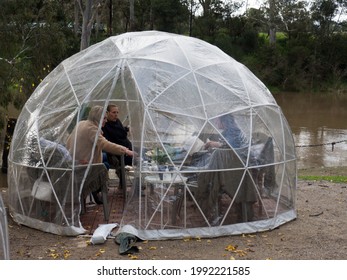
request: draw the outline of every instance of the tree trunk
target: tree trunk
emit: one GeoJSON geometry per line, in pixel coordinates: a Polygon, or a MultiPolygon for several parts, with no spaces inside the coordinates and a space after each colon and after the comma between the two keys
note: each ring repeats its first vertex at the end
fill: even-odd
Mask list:
{"type": "Polygon", "coordinates": [[[130,14],[130,31],[134,31],[135,29],[135,23],[134,8],[134,0],[129,0],[130,14]]]}
{"type": "Polygon", "coordinates": [[[203,12],[202,14],[204,15],[202,16],[206,16],[210,15],[212,2],[211,0],[199,0],[200,5],[202,6],[203,12]]]}
{"type": "MultiPolygon", "coordinates": [[[[85,6],[84,10],[82,14],[83,15],[82,30],[81,39],[80,50],[83,50],[89,47],[90,41],[91,32],[92,24],[92,10],[93,0],[86,0],[85,6]]],[[[81,2],[82,2],[82,0],[78,0],[81,2]]]]}
{"type": "Polygon", "coordinates": [[[77,37],[79,30],[79,12],[80,10],[79,6],[79,2],[80,1],[76,0],[73,2],[75,3],[74,8],[74,33],[77,37]]]}
{"type": "Polygon", "coordinates": [[[112,36],[113,32],[113,26],[112,28],[113,22],[113,0],[109,0],[109,17],[108,30],[107,28],[108,32],[108,36],[112,36]]]}
{"type": "Polygon", "coordinates": [[[79,4],[80,9],[83,16],[82,29],[81,39],[80,50],[86,49],[90,45],[90,41],[91,33],[95,16],[95,15],[100,7],[102,7],[102,2],[107,2],[103,0],[85,0],[85,4],[83,8],[83,0],[77,0],[79,4]]]}
{"type": "Polygon", "coordinates": [[[276,32],[275,15],[275,0],[269,0],[269,21],[270,19],[269,26],[269,40],[270,46],[275,47],[276,45],[276,32]]]}
{"type": "Polygon", "coordinates": [[[153,8],[153,1],[151,0],[150,7],[150,29],[153,30],[154,24],[153,8]]]}

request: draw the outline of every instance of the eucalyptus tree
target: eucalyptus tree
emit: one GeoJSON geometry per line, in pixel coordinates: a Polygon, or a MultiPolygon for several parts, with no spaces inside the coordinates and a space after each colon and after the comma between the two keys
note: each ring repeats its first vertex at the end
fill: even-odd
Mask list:
{"type": "Polygon", "coordinates": [[[189,32],[189,36],[192,36],[192,32],[194,20],[197,12],[199,8],[199,5],[198,0],[182,0],[181,3],[186,6],[186,7],[189,12],[189,21],[188,26],[189,32]]]}
{"type": "Polygon", "coordinates": [[[72,30],[69,25],[70,21],[67,11],[71,9],[71,3],[63,0],[0,0],[0,7],[0,103],[3,108],[12,103],[19,109],[31,94],[37,85],[49,72],[53,68],[63,59],[76,52],[76,43],[72,30]]]}
{"type": "Polygon", "coordinates": [[[317,83],[321,83],[321,78],[322,76],[329,86],[339,90],[342,85],[347,82],[347,37],[344,32],[339,32],[338,24],[336,21],[337,15],[346,8],[347,4],[345,0],[318,0],[312,4],[311,9],[313,24],[313,32],[315,39],[315,64],[314,70],[315,76],[311,79],[317,83]]]}
{"type": "Polygon", "coordinates": [[[216,37],[220,32],[224,33],[226,26],[230,21],[230,17],[232,17],[232,13],[236,11],[240,7],[238,2],[230,0],[198,0],[199,4],[200,14],[195,19],[195,25],[193,31],[193,36],[195,36],[205,40],[211,43],[214,43],[216,37]]]}
{"type": "Polygon", "coordinates": [[[320,36],[325,37],[329,36],[334,30],[334,18],[336,15],[338,11],[338,6],[336,1],[334,0],[317,0],[312,4],[311,8],[312,20],[313,20],[315,33],[320,36]]]}
{"type": "Polygon", "coordinates": [[[176,33],[185,33],[188,28],[189,18],[189,14],[188,7],[180,0],[151,0],[151,11],[152,29],[169,32],[176,33]]]}
{"type": "MultiPolygon", "coordinates": [[[[101,12],[106,6],[108,0],[75,0],[76,5],[75,9],[78,9],[82,17],[81,37],[80,50],[82,50],[89,47],[92,29],[101,12]]],[[[76,11],[75,23],[78,19],[78,14],[76,11]]],[[[95,26],[97,31],[99,26],[95,26]]]]}
{"type": "Polygon", "coordinates": [[[310,14],[308,10],[307,1],[301,0],[302,1],[292,0],[283,0],[278,3],[279,4],[278,15],[280,20],[279,25],[279,29],[287,35],[288,39],[301,37],[302,36],[306,37],[309,32],[309,28],[311,21],[310,14]]]}

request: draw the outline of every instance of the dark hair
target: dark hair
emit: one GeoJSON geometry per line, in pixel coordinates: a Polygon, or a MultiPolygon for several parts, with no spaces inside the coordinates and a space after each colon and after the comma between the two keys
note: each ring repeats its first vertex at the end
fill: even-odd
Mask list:
{"type": "Polygon", "coordinates": [[[106,112],[110,112],[111,109],[115,107],[117,107],[119,106],[114,104],[110,104],[108,105],[106,110],[108,111],[106,112]]]}

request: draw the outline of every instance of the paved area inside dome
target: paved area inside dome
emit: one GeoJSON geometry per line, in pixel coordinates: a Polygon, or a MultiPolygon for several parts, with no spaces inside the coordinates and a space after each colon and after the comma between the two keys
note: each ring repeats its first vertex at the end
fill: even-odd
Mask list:
{"type": "MultiPolygon", "coordinates": [[[[109,219],[107,222],[104,217],[103,205],[98,205],[88,199],[86,205],[86,212],[81,215],[80,219],[83,226],[87,231],[85,234],[92,235],[99,225],[105,224],[120,223],[122,219],[125,200],[123,191],[119,187],[119,180],[112,170],[109,173],[110,180],[109,181],[108,201],[109,215],[109,219]]],[[[192,225],[199,226],[206,226],[205,222],[203,218],[196,209],[191,205],[191,209],[187,215],[187,222],[186,226],[192,225]]],[[[237,223],[238,216],[236,208],[228,216],[226,223],[237,223]]],[[[220,199],[220,208],[227,208],[231,199],[225,196],[220,199]]],[[[257,203],[254,206],[255,219],[259,218],[265,214],[259,207],[257,203]]],[[[181,221],[179,217],[182,211],[179,214],[175,216],[175,225],[170,227],[182,226],[183,220],[181,221]]],[[[160,215],[153,216],[153,222],[160,225],[160,215]]],[[[128,179],[127,184],[127,189],[129,194],[131,187],[131,183],[128,179]]],[[[270,200],[264,200],[268,207],[270,203],[274,202],[270,200]]],[[[132,215],[137,215],[133,211],[132,215]]],[[[138,201],[134,200],[135,205],[138,201]]],[[[274,208],[273,206],[269,208],[267,209],[274,208]]],[[[171,209],[173,208],[171,202],[171,209]]],[[[132,212],[130,209],[128,212],[132,212]]]]}
{"type": "Polygon", "coordinates": [[[124,206],[124,196],[122,191],[119,187],[119,180],[111,169],[109,173],[110,178],[109,182],[108,201],[109,212],[110,212],[108,221],[105,221],[103,209],[103,205],[97,205],[91,200],[87,198],[86,208],[86,212],[81,215],[80,219],[83,226],[87,231],[87,233],[92,235],[99,225],[104,224],[117,223],[119,224],[121,220],[124,206]]]}

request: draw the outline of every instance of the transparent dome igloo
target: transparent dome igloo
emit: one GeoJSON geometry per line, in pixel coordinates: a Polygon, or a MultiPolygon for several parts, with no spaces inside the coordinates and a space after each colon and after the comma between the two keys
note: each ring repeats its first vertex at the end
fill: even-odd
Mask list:
{"type": "Polygon", "coordinates": [[[128,121],[131,128],[130,139],[137,154],[131,171],[127,172],[128,185],[125,205],[120,223],[119,232],[128,231],[143,239],[183,238],[189,236],[211,237],[269,230],[296,218],[295,200],[296,180],[296,159],[294,142],[290,128],[280,108],[265,85],[244,66],[215,47],[201,40],[185,36],[153,31],[144,31],[124,34],[109,38],[65,60],[45,78],[26,103],[17,121],[9,155],[8,179],[10,194],[9,208],[16,222],[49,232],[65,235],[76,235],[84,233],[85,229],[80,220],[82,214],[81,195],[90,178],[96,174],[92,163],[80,166],[73,161],[74,155],[63,152],[67,137],[89,108],[95,105],[102,105],[105,113],[107,104],[114,103],[119,106],[121,114],[120,119],[128,121]]]}
{"type": "Polygon", "coordinates": [[[0,196],[0,260],[9,259],[9,247],[8,232],[8,228],[6,211],[2,198],[1,193],[0,196]]]}

